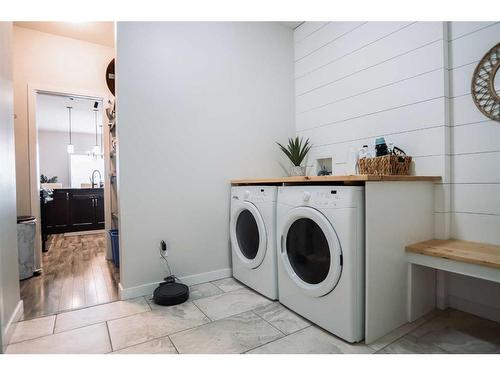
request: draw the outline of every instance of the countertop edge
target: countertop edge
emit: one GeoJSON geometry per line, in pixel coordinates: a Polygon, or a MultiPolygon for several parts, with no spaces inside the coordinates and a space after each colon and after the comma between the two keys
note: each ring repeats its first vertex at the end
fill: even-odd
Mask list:
{"type": "Polygon", "coordinates": [[[235,179],[230,181],[231,185],[245,185],[268,184],[297,183],[337,182],[364,182],[371,181],[369,182],[407,181],[411,182],[418,181],[422,181],[437,182],[441,181],[441,176],[405,176],[389,175],[391,176],[383,175],[345,175],[333,176],[301,176],[287,177],[267,178],[245,179],[235,179]]]}

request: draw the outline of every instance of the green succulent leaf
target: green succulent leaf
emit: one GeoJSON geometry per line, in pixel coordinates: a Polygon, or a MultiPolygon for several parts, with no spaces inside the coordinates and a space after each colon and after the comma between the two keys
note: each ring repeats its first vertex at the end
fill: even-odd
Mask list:
{"type": "Polygon", "coordinates": [[[312,146],[308,138],[304,141],[302,137],[300,139],[297,135],[295,138],[288,138],[288,144],[286,147],[281,144],[276,142],[280,148],[295,166],[300,166],[308,153],[312,146]]]}

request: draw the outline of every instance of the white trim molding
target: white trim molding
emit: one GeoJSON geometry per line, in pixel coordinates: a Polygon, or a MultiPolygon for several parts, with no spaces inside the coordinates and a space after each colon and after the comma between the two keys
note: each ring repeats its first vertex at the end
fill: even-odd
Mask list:
{"type": "MultiPolygon", "coordinates": [[[[38,130],[36,122],[36,94],[43,94],[64,95],[66,96],[90,98],[102,100],[103,106],[102,117],[103,115],[103,124],[107,124],[107,117],[104,109],[107,102],[111,97],[110,93],[76,89],[74,88],[62,87],[40,83],[32,82],[27,84],[28,135],[29,165],[30,201],[30,214],[36,217],[38,223],[41,223],[39,194],[40,188],[37,146],[38,148],[38,130]]],[[[37,224],[36,228],[35,243],[35,264],[37,269],[42,267],[42,249],[41,224],[37,224]]],[[[110,187],[106,183],[104,187],[105,203],[105,227],[106,231],[111,228],[110,195],[110,187]]],[[[105,175],[108,175],[109,169],[109,147],[108,132],[103,132],[104,151],[105,175]]],[[[107,240],[106,256],[109,260],[111,257],[111,250],[108,245],[107,240]]]]}
{"type": "Polygon", "coordinates": [[[456,296],[452,295],[448,295],[448,306],[453,308],[459,310],[494,321],[500,322],[500,309],[490,306],[475,302],[456,296]]]}
{"type": "Polygon", "coordinates": [[[4,335],[3,342],[4,348],[9,344],[16,327],[16,323],[20,320],[23,315],[24,310],[23,305],[23,300],[20,300],[6,325],[4,335]]]}
{"type": "MultiPolygon", "coordinates": [[[[212,281],[232,276],[232,268],[225,268],[221,269],[198,274],[179,277],[180,281],[184,283],[189,286],[212,281]]],[[[154,290],[163,280],[158,280],[160,281],[155,282],[127,288],[124,288],[120,282],[119,285],[119,295],[121,300],[124,300],[138,297],[152,294],[154,290]]]]}

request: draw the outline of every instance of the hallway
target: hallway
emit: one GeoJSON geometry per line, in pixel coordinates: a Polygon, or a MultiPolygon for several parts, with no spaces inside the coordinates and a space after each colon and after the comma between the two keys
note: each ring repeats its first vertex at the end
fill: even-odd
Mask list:
{"type": "Polygon", "coordinates": [[[59,234],[50,236],[47,244],[49,251],[43,254],[43,275],[21,281],[21,297],[24,302],[24,320],[68,310],[90,306],[118,300],[118,284],[119,272],[112,262],[105,260],[105,234],[77,235],[67,235],[59,234]]]}

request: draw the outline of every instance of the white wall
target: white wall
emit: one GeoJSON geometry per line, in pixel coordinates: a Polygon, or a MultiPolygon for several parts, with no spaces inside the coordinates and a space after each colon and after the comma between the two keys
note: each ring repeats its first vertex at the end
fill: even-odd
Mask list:
{"type": "MultiPolygon", "coordinates": [[[[496,244],[500,243],[500,123],[488,119],[475,107],[470,92],[470,84],[473,72],[479,61],[488,50],[500,41],[500,22],[451,22],[449,34],[450,65],[451,139],[452,170],[451,189],[451,236],[459,239],[496,244]]],[[[490,282],[457,275],[449,274],[448,281],[448,297],[450,306],[494,319],[500,321],[500,285],[490,282]]]]}
{"type": "MultiPolygon", "coordinates": [[[[498,145],[500,124],[490,121],[475,108],[470,93],[470,82],[474,68],[485,52],[499,41],[500,23],[463,22],[459,23],[433,22],[402,23],[376,22],[359,23],[345,22],[307,22],[295,30],[296,106],[297,134],[311,139],[315,146],[311,151],[308,163],[312,168],[317,157],[334,157],[334,174],[344,174],[349,147],[373,143],[376,137],[383,136],[414,157],[414,174],[441,175],[443,182],[435,185],[435,236],[441,238],[451,237],[479,242],[500,243],[500,149],[498,145]]],[[[500,299],[490,297],[500,295],[500,287],[493,283],[450,275],[443,277],[448,286],[448,300],[451,306],[496,319],[500,319],[500,299]]]]}
{"type": "Polygon", "coordinates": [[[8,22],[0,22],[0,172],[0,296],[0,354],[4,346],[8,343],[7,326],[12,320],[20,303],[17,246],[16,207],[16,196],[14,136],[13,115],[12,53],[12,24],[8,22]]]}
{"type": "MultiPolygon", "coordinates": [[[[71,182],[69,166],[69,155],[67,152],[68,136],[68,132],[46,131],[38,131],[39,156],[40,174],[44,174],[48,177],[57,176],[59,181],[63,187],[71,187],[71,182]]],[[[72,142],[75,147],[75,153],[85,153],[91,150],[95,143],[95,135],[84,133],[72,133],[72,142]]],[[[98,142],[101,142],[99,134],[98,142]]]]}
{"type": "Polygon", "coordinates": [[[177,276],[187,277],[188,282],[208,280],[229,274],[230,256],[228,235],[230,178],[284,175],[279,163],[284,161],[274,141],[284,141],[294,133],[293,96],[293,49],[292,30],[275,23],[135,23],[119,22],[117,26],[117,128],[119,143],[119,190],[121,265],[121,284],[127,290],[135,289],[138,294],[141,285],[158,282],[167,274],[158,255],[158,242],[164,238],[169,245],[171,267],[177,276]]]}
{"type": "Polygon", "coordinates": [[[17,195],[17,210],[19,215],[25,215],[30,214],[29,165],[28,135],[28,84],[49,86],[74,92],[108,93],[105,78],[106,67],[114,56],[114,48],[58,36],[20,27],[14,27],[14,49],[13,53],[14,75],[14,102],[16,118],[15,123],[17,195]]]}

